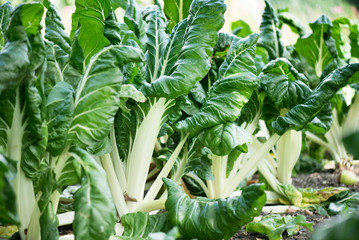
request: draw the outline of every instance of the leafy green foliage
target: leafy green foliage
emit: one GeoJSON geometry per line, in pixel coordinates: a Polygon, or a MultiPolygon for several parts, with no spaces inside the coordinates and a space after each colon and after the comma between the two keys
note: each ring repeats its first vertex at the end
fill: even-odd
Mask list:
{"type": "Polygon", "coordinates": [[[16,202],[16,195],[14,191],[13,181],[17,172],[16,163],[15,161],[8,159],[1,154],[0,155],[0,209],[2,213],[0,217],[0,224],[4,225],[5,224],[10,224],[17,225],[19,222],[19,217],[18,219],[16,204],[13,203],[16,202]]]}
{"type": "Polygon", "coordinates": [[[262,21],[260,25],[260,37],[258,42],[258,46],[265,48],[267,50],[270,60],[273,60],[279,57],[282,57],[284,48],[281,39],[281,32],[279,28],[279,21],[278,17],[269,1],[265,0],[265,8],[262,17],[262,21]]]}
{"type": "Polygon", "coordinates": [[[349,64],[345,66],[334,71],[323,80],[307,99],[303,103],[296,106],[289,111],[284,117],[280,117],[276,119],[273,123],[273,127],[275,131],[279,134],[283,134],[287,129],[294,129],[298,131],[304,127],[307,123],[313,119],[316,114],[320,112],[325,105],[335,94],[339,89],[349,84],[355,83],[359,81],[358,75],[359,71],[359,64],[349,64]]]}
{"type": "Polygon", "coordinates": [[[78,238],[95,239],[108,239],[113,234],[115,221],[115,207],[111,195],[110,190],[104,177],[102,177],[107,175],[104,171],[92,157],[92,156],[82,149],[74,148],[69,150],[72,157],[81,167],[81,175],[77,177],[82,178],[80,189],[75,194],[75,200],[74,204],[75,212],[75,217],[73,225],[74,233],[78,238]]]}
{"type": "Polygon", "coordinates": [[[121,218],[121,222],[124,227],[124,231],[122,239],[152,239],[148,237],[151,233],[162,232],[166,232],[170,230],[171,226],[168,220],[168,214],[166,213],[151,215],[149,213],[139,212],[134,213],[129,213],[125,215],[121,218]]]}
{"type": "Polygon", "coordinates": [[[264,185],[251,185],[244,189],[240,197],[221,199],[209,199],[199,197],[195,199],[191,199],[184,192],[180,186],[168,179],[163,179],[166,185],[169,194],[166,203],[166,208],[169,213],[169,218],[172,224],[178,227],[181,234],[185,237],[190,238],[195,236],[199,239],[229,239],[232,235],[236,233],[241,226],[253,220],[254,216],[259,215],[261,210],[265,203],[266,199],[264,191],[264,185]]]}
{"type": "Polygon", "coordinates": [[[174,26],[178,23],[185,19],[188,16],[191,3],[194,1],[192,0],[165,0],[164,3],[164,11],[169,22],[168,27],[170,32],[171,32],[174,26]]]}
{"type": "Polygon", "coordinates": [[[281,216],[277,214],[263,216],[259,222],[251,222],[246,225],[247,232],[254,232],[262,234],[267,236],[269,240],[278,240],[282,239],[282,234],[287,230],[288,236],[292,236],[298,233],[299,229],[299,225],[305,227],[312,231],[313,231],[312,224],[307,222],[305,216],[301,215],[293,216],[288,215],[286,216],[281,216]]]}

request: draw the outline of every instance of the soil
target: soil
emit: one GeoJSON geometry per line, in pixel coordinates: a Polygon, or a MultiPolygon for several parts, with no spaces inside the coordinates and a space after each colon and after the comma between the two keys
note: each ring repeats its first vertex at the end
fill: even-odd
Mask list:
{"type": "MultiPolygon", "coordinates": [[[[318,173],[318,172],[310,174],[302,174],[293,177],[293,186],[300,188],[306,188],[308,187],[313,188],[336,187],[348,187],[352,191],[359,192],[359,185],[347,186],[338,183],[339,170],[330,169],[326,169],[318,173]]],[[[306,210],[294,213],[288,213],[291,215],[296,215],[300,214],[305,216],[308,222],[313,222],[314,231],[322,224],[334,217],[323,216],[311,211],[306,210]]],[[[235,240],[239,239],[246,240],[255,240],[268,239],[264,235],[252,233],[247,233],[244,225],[231,240],[235,240]]],[[[310,239],[312,232],[301,226],[298,234],[289,237],[285,232],[283,235],[283,239],[292,239],[301,240],[310,239]]],[[[359,176],[359,166],[354,169],[355,173],[359,176]]]]}

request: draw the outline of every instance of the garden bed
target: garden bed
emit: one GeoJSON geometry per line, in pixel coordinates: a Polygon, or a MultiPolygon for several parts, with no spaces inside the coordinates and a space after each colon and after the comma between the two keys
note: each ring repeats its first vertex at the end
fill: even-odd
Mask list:
{"type": "MultiPolygon", "coordinates": [[[[293,177],[293,186],[300,188],[304,188],[308,187],[313,188],[336,187],[345,187],[345,185],[338,183],[339,171],[332,168],[327,168],[322,171],[309,174],[300,174],[293,177]]],[[[308,222],[313,222],[314,232],[321,224],[336,216],[323,216],[311,211],[306,210],[298,212],[292,213],[287,213],[292,215],[296,215],[300,214],[305,216],[308,222]]],[[[242,228],[231,240],[239,239],[248,240],[252,240],[267,239],[266,236],[254,233],[247,233],[244,225],[242,228]]],[[[307,228],[300,227],[299,233],[293,236],[289,237],[285,234],[283,235],[283,239],[293,239],[300,240],[309,239],[312,234],[307,228]]],[[[358,184],[353,186],[347,186],[352,191],[359,192],[359,188],[358,184]]],[[[359,175],[359,167],[356,167],[354,170],[357,175],[359,175]]]]}

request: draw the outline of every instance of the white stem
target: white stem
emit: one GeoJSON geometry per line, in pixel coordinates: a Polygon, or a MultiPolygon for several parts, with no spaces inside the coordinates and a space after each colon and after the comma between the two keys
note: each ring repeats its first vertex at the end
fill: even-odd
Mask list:
{"type": "Polygon", "coordinates": [[[200,186],[204,192],[207,197],[210,198],[214,198],[209,196],[211,196],[211,194],[205,183],[203,182],[201,178],[200,178],[196,175],[192,173],[186,173],[186,176],[191,178],[197,182],[200,186]]]}
{"type": "Polygon", "coordinates": [[[114,124],[110,132],[110,139],[113,146],[113,149],[110,154],[113,162],[115,172],[120,185],[123,191],[127,191],[127,184],[125,174],[124,166],[119,156],[119,154],[118,150],[115,135],[115,133],[114,124]]]}
{"type": "Polygon", "coordinates": [[[127,213],[128,213],[128,211],[125,199],[123,190],[122,190],[115,173],[114,168],[112,164],[112,161],[109,154],[106,154],[100,157],[102,165],[107,175],[107,178],[111,192],[117,211],[117,212],[120,217],[127,213]]]}
{"type": "Polygon", "coordinates": [[[169,159],[164,166],[158,176],[157,176],[155,181],[150,188],[146,195],[144,199],[144,202],[149,202],[153,201],[156,197],[163,184],[162,178],[167,177],[172,168],[178,156],[182,149],[184,144],[186,141],[189,135],[186,135],[179,143],[169,159]]]}
{"type": "Polygon", "coordinates": [[[59,222],[59,226],[62,226],[72,224],[74,219],[75,213],[74,211],[69,211],[71,212],[68,212],[60,214],[57,215],[59,222]]]}
{"type": "Polygon", "coordinates": [[[262,209],[262,213],[284,213],[282,214],[287,213],[290,211],[299,211],[300,209],[299,207],[286,205],[276,205],[274,206],[264,206],[262,209]]]}
{"type": "Polygon", "coordinates": [[[215,199],[215,191],[214,182],[210,180],[205,181],[207,182],[208,190],[208,194],[206,194],[207,198],[214,199],[215,199]]]}
{"type": "Polygon", "coordinates": [[[213,198],[218,198],[222,197],[222,193],[224,189],[226,180],[227,157],[228,156],[219,156],[213,155],[212,158],[212,171],[214,175],[214,180],[208,180],[213,182],[214,190],[213,198]]]}
{"type": "Polygon", "coordinates": [[[161,121],[164,114],[166,110],[166,101],[163,97],[157,101],[155,101],[154,105],[150,109],[148,113],[143,120],[136,132],[135,138],[133,143],[132,148],[127,161],[127,173],[126,177],[128,185],[127,194],[128,192],[129,197],[133,198],[137,200],[137,202],[129,202],[128,207],[130,212],[134,211],[137,207],[143,201],[144,189],[151,160],[157,138],[161,125],[161,121]]]}
{"type": "Polygon", "coordinates": [[[138,207],[135,211],[136,212],[140,212],[138,211],[145,212],[151,212],[157,210],[165,209],[165,203],[167,199],[157,199],[159,200],[148,201],[150,202],[145,202],[138,207]]]}
{"type": "MultiPolygon", "coordinates": [[[[11,159],[17,161],[17,168],[18,172],[14,181],[14,185],[16,194],[17,202],[17,208],[20,220],[19,233],[22,239],[26,239],[25,231],[28,227],[30,222],[33,211],[37,206],[33,186],[32,180],[26,177],[24,173],[21,168],[22,148],[22,142],[26,124],[22,125],[23,115],[24,114],[21,110],[20,101],[20,92],[18,87],[16,90],[16,100],[14,108],[13,117],[11,127],[7,133],[7,156],[11,159]]],[[[39,238],[33,239],[35,240],[39,238]]]]}
{"type": "Polygon", "coordinates": [[[282,136],[278,141],[276,146],[277,154],[277,163],[278,161],[277,170],[277,177],[280,182],[286,184],[290,184],[292,180],[291,179],[291,174],[294,167],[299,157],[301,151],[302,141],[302,135],[301,131],[290,130],[285,132],[282,136]]]}
{"type": "Polygon", "coordinates": [[[279,139],[281,137],[277,134],[275,134],[267,140],[262,146],[262,147],[255,152],[249,159],[246,163],[233,178],[227,185],[224,192],[224,197],[229,196],[245,178],[252,169],[256,166],[257,162],[263,158],[273,147],[279,139]]]}

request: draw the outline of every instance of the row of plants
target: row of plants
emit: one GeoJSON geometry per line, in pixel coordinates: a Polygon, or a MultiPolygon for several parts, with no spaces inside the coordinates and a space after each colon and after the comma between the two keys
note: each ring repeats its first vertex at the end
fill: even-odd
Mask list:
{"type": "MultiPolygon", "coordinates": [[[[326,147],[340,168],[351,168],[355,162],[342,143],[342,138],[358,129],[358,96],[348,94],[348,89],[355,93],[359,67],[358,25],[346,18],[331,21],[325,14],[309,25],[309,31],[287,10],[275,11],[267,0],[258,35],[242,20],[233,23],[233,33],[218,32],[223,27],[226,7],[223,0],[165,0],[162,7],[159,2],[145,8],[133,1],[76,0],[76,10],[72,17],[71,34],[66,33],[57,10],[46,0],[41,3],[26,3],[13,8],[10,2],[1,5],[0,60],[0,225],[17,225],[20,239],[59,239],[58,225],[71,224],[76,239],[228,239],[260,213],[265,204],[288,204],[300,207],[316,204],[316,209],[330,211],[328,201],[357,198],[345,188],[299,189],[291,184],[292,171],[303,149],[311,142],[326,147]],[[283,46],[281,39],[281,28],[285,23],[299,36],[294,46],[283,46]],[[257,170],[265,183],[246,186],[246,182],[257,170]],[[77,186],[71,199],[64,199],[62,192],[73,185],[77,186]],[[126,10],[123,22],[118,21],[114,10],[120,7],[126,10]],[[60,211],[74,214],[72,219],[60,217],[60,211]],[[120,224],[124,231],[117,230],[120,224]]],[[[274,217],[279,221],[310,227],[302,217],[290,218],[274,217]]],[[[259,229],[251,224],[248,229],[259,229]]]]}

